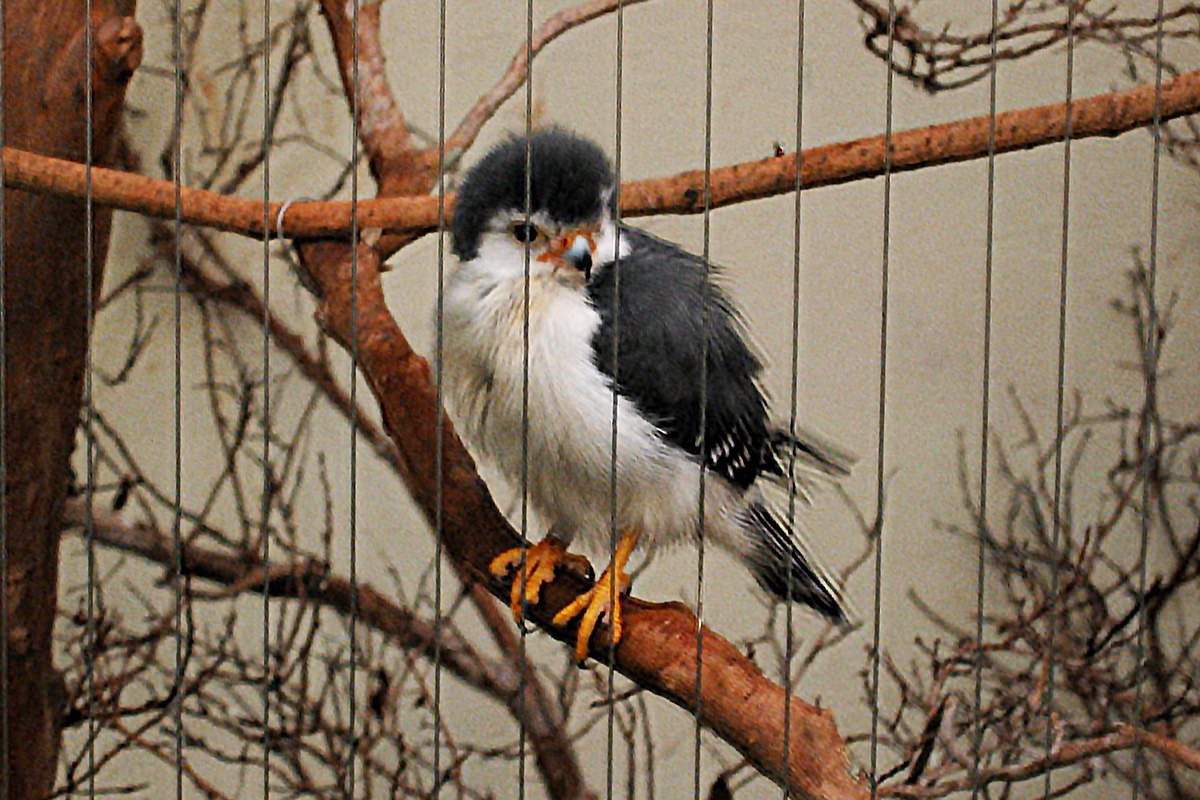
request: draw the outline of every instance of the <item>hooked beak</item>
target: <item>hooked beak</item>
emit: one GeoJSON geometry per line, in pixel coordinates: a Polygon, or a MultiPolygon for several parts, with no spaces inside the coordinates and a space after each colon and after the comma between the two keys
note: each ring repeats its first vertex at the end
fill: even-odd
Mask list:
{"type": "Polygon", "coordinates": [[[559,238],[549,250],[539,257],[540,260],[551,260],[566,267],[570,267],[583,275],[585,282],[590,278],[590,274],[593,264],[593,255],[595,246],[592,234],[587,231],[570,232],[559,238]]]}
{"type": "Polygon", "coordinates": [[[582,234],[578,234],[574,238],[570,246],[563,254],[563,260],[583,273],[585,280],[589,279],[592,265],[592,249],[590,241],[582,234]]]}

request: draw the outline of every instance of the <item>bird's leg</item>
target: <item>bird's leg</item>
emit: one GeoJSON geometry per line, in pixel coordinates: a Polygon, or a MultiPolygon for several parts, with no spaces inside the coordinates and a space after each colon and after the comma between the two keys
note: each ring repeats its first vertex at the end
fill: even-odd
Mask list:
{"type": "Polygon", "coordinates": [[[496,557],[488,567],[493,575],[502,578],[515,568],[517,572],[513,579],[510,601],[510,607],[517,622],[522,622],[524,603],[535,605],[539,599],[541,587],[553,579],[557,566],[564,565],[585,575],[589,574],[591,569],[589,562],[582,556],[568,553],[563,542],[553,535],[548,535],[541,541],[527,548],[513,548],[496,557]],[[522,558],[525,572],[521,573],[522,558]]]}
{"type": "Polygon", "coordinates": [[[588,644],[598,620],[611,607],[610,619],[611,639],[614,646],[621,639],[622,621],[620,601],[621,595],[629,586],[630,578],[623,570],[639,538],[638,531],[631,529],[624,533],[615,551],[611,562],[591,589],[578,596],[572,603],[562,609],[554,618],[555,625],[562,625],[582,613],[576,646],[577,661],[583,662],[588,654],[588,644]]]}

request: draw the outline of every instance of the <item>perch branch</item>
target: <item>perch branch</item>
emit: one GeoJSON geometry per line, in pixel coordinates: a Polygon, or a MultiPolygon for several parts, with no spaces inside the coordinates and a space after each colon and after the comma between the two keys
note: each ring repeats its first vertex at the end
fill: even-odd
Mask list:
{"type": "MultiPolygon", "coordinates": [[[[712,170],[711,207],[715,208],[794,191],[797,159],[801,165],[800,187],[805,189],[844,183],[881,175],[885,165],[885,136],[877,136],[817,147],[801,152],[712,170]]],[[[983,116],[895,133],[892,138],[892,171],[900,172],[985,157],[988,152],[988,116],[983,116]]],[[[1075,139],[1115,136],[1153,123],[1155,108],[1155,87],[1144,85],[1121,91],[1077,100],[1071,106],[1072,134],[1075,139]]],[[[702,171],[690,171],[667,177],[624,183],[621,192],[622,215],[628,217],[667,213],[699,213],[704,207],[702,171]]],[[[99,204],[163,218],[174,218],[175,185],[169,182],[120,171],[92,168],[92,198],[99,204]]],[[[4,148],[5,185],[40,193],[82,198],[86,192],[85,169],[81,164],[4,148]]],[[[263,208],[261,202],[182,187],[182,221],[256,237],[263,237],[263,208]]],[[[997,114],[995,150],[1000,154],[1060,142],[1066,132],[1066,105],[1055,104],[997,114]]],[[[428,194],[357,201],[359,229],[373,228],[415,234],[431,232],[437,226],[437,198],[428,194]]],[[[284,227],[287,235],[299,238],[345,236],[351,228],[351,204],[345,201],[296,203],[289,207],[284,227]]],[[[1165,121],[1200,111],[1200,70],[1162,83],[1160,117],[1165,121]]],[[[268,216],[273,226],[282,203],[270,203],[268,216]]],[[[453,196],[447,196],[447,210],[452,211],[453,196]]]]}

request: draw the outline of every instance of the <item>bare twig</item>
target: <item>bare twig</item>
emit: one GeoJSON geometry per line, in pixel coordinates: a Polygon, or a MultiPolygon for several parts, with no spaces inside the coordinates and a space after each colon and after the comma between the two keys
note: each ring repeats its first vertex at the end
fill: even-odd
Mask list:
{"type": "Polygon", "coordinates": [[[498,82],[475,103],[446,142],[446,163],[453,164],[473,144],[484,124],[492,118],[496,112],[525,82],[528,75],[529,61],[556,38],[589,21],[615,11],[622,6],[627,7],[646,0],[593,0],[554,14],[539,26],[528,45],[522,44],[515,53],[507,70],[498,82]]]}

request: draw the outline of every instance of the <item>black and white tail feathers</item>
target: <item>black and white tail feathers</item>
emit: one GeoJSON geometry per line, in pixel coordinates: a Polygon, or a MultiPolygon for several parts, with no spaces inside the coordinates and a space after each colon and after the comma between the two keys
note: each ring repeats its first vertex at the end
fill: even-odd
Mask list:
{"type": "Polygon", "coordinates": [[[808,430],[798,430],[793,434],[781,429],[769,430],[766,447],[761,466],[762,473],[777,480],[786,481],[793,457],[797,479],[803,481],[806,473],[824,477],[841,478],[848,475],[856,458],[833,443],[808,430]]]}
{"type": "MultiPolygon", "coordinates": [[[[742,556],[760,586],[778,599],[803,603],[842,627],[856,627],[860,622],[845,601],[837,584],[811,555],[800,538],[790,532],[786,522],[766,499],[765,485],[760,484],[758,496],[747,503],[744,512],[747,540],[742,556]]],[[[812,502],[814,489],[821,484],[847,476],[856,458],[833,443],[808,430],[787,431],[776,429],[769,431],[760,475],[777,488],[788,485],[789,473],[795,480],[796,499],[807,505],[812,502]]]]}
{"type": "Polygon", "coordinates": [[[844,600],[835,582],[809,554],[799,541],[789,533],[784,522],[762,502],[751,502],[744,508],[751,543],[742,556],[759,585],[778,599],[803,603],[838,625],[845,627],[857,627],[858,620],[844,600]]]}

